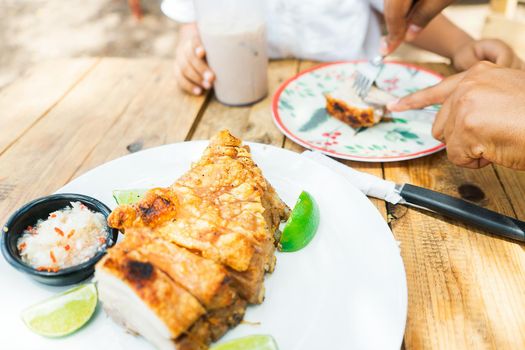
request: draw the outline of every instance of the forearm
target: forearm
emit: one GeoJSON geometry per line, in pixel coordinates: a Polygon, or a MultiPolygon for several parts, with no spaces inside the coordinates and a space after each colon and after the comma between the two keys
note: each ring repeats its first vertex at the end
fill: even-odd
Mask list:
{"type": "Polygon", "coordinates": [[[418,47],[435,53],[448,58],[453,58],[454,53],[461,47],[474,39],[454,24],[443,15],[441,14],[432,20],[429,24],[411,43],[418,47]]]}

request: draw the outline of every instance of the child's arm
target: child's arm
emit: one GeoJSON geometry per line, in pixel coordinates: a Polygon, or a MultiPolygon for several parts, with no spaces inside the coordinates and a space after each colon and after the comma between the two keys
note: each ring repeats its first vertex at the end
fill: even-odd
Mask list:
{"type": "Polygon", "coordinates": [[[459,70],[466,70],[478,62],[485,60],[504,66],[514,68],[522,68],[522,62],[510,47],[502,41],[493,39],[475,40],[462,30],[450,21],[443,15],[438,15],[429,24],[412,42],[417,46],[451,59],[455,67],[459,70]]]}
{"type": "Polygon", "coordinates": [[[175,54],[175,76],[178,84],[185,91],[196,95],[200,95],[204,89],[210,89],[215,78],[213,73],[206,63],[205,56],[205,51],[202,45],[197,27],[195,23],[181,24],[179,31],[178,42],[175,54]]]}
{"type": "Polygon", "coordinates": [[[455,25],[443,15],[438,15],[429,23],[411,43],[418,47],[435,53],[448,58],[452,59],[456,51],[474,40],[472,37],[455,25]]]}

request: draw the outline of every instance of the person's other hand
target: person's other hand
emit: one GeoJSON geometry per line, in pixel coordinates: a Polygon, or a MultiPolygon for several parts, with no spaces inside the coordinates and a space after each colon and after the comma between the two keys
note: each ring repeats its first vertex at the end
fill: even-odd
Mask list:
{"type": "Polygon", "coordinates": [[[484,39],[480,40],[475,40],[470,42],[466,45],[462,45],[460,49],[455,52],[452,61],[455,68],[462,71],[470,68],[480,61],[486,60],[504,67],[519,69],[524,69],[525,67],[520,58],[515,54],[514,50],[503,41],[496,39],[484,39]]]}
{"type": "Polygon", "coordinates": [[[435,119],[432,130],[433,136],[446,144],[448,157],[455,164],[471,168],[479,168],[491,163],[499,164],[511,168],[525,170],[525,71],[501,67],[487,62],[480,62],[467,71],[450,77],[435,86],[417,92],[389,105],[391,111],[401,111],[420,108],[442,102],[442,107],[435,119]]]}
{"type": "Polygon", "coordinates": [[[408,41],[412,41],[423,28],[437,15],[454,0],[384,0],[384,14],[387,30],[387,35],[381,49],[383,55],[387,55],[396,49],[404,40],[408,41]]]}
{"type": "Polygon", "coordinates": [[[207,64],[205,58],[205,51],[200,38],[196,24],[192,23],[181,26],[179,33],[178,43],[175,54],[175,77],[178,84],[184,91],[196,95],[200,95],[203,91],[211,88],[214,80],[215,76],[207,64]]]}

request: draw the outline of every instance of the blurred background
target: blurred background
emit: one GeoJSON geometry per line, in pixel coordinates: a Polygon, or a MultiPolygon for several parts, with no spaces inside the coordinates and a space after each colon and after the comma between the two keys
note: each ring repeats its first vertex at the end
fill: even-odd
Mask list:
{"type": "MultiPolygon", "coordinates": [[[[0,89],[21,75],[33,64],[47,59],[92,56],[147,57],[173,58],[175,45],[177,38],[177,24],[162,14],[160,10],[160,0],[0,0],[0,89]]],[[[517,0],[503,0],[481,1],[466,0],[458,1],[446,11],[446,15],[474,37],[496,37],[503,38],[512,45],[521,57],[525,59],[525,4],[517,0]]],[[[442,58],[405,45],[395,52],[395,56],[401,56],[406,60],[442,61],[442,58]]]]}

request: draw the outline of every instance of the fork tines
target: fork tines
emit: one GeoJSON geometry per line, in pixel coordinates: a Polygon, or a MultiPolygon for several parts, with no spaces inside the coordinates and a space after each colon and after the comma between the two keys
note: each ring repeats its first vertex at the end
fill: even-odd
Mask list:
{"type": "Polygon", "coordinates": [[[383,65],[383,56],[378,56],[373,59],[367,62],[367,64],[360,66],[355,75],[355,79],[353,85],[354,89],[360,98],[365,99],[369,92],[372,86],[379,75],[382,69],[383,65]]]}

